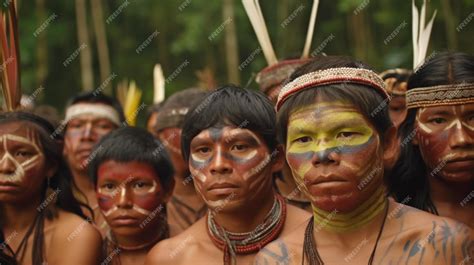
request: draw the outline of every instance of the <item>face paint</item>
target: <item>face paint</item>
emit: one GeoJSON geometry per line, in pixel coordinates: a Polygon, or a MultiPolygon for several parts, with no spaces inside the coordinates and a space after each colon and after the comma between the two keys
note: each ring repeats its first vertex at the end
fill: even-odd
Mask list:
{"type": "Polygon", "coordinates": [[[379,188],[383,175],[383,153],[379,137],[376,131],[359,111],[353,105],[340,102],[318,102],[309,106],[296,111],[290,115],[289,120],[286,148],[286,157],[299,188],[312,200],[313,208],[328,212],[336,210],[342,213],[352,213],[373,196],[375,190],[379,188]]]}
{"type": "Polygon", "coordinates": [[[196,177],[194,181],[196,189],[201,195],[203,199],[212,210],[223,206],[238,201],[251,201],[260,195],[262,190],[267,189],[271,182],[270,156],[268,148],[262,142],[261,138],[250,130],[230,126],[226,126],[222,128],[210,128],[201,132],[191,141],[189,162],[191,174],[196,177]]]}
{"type": "Polygon", "coordinates": [[[22,198],[21,194],[31,197],[31,196],[39,193],[46,176],[46,165],[38,130],[34,125],[26,122],[11,122],[0,125],[0,199],[3,191],[5,196],[9,194],[13,196],[17,200],[22,198]]]}
{"type": "Polygon", "coordinates": [[[106,161],[100,165],[98,169],[97,194],[99,206],[108,224],[114,229],[135,229],[146,220],[150,214],[158,209],[165,203],[164,200],[166,195],[159,184],[159,178],[154,169],[151,165],[137,161],[127,162],[106,161]]]}
{"type": "Polygon", "coordinates": [[[428,168],[428,177],[435,176],[440,176],[446,180],[459,182],[472,181],[474,177],[474,104],[467,104],[463,105],[447,106],[421,108],[418,110],[415,123],[416,135],[416,141],[418,145],[422,156],[428,168]]]}
{"type": "Polygon", "coordinates": [[[64,152],[71,168],[78,171],[83,171],[87,169],[87,162],[94,146],[101,138],[116,128],[118,127],[112,122],[106,118],[98,117],[92,114],[82,114],[84,115],[76,116],[68,121],[65,133],[65,141],[64,152]]]}

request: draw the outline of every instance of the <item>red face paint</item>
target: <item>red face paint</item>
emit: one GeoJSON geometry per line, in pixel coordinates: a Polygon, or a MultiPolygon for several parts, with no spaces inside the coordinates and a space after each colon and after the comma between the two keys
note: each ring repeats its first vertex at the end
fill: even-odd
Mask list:
{"type": "Polygon", "coordinates": [[[466,105],[447,106],[420,108],[417,112],[415,127],[417,131],[416,140],[423,158],[429,171],[427,172],[429,176],[439,176],[448,181],[463,182],[474,181],[474,104],[464,104],[466,105]]]}
{"type": "Polygon", "coordinates": [[[153,167],[149,164],[135,161],[127,162],[106,161],[100,165],[98,169],[97,190],[97,195],[99,206],[107,222],[111,227],[114,233],[143,233],[139,228],[150,222],[156,223],[160,222],[159,217],[164,210],[163,206],[166,195],[162,189],[159,178],[153,167]],[[151,217],[155,217],[145,223],[151,217]]]}
{"type": "Polygon", "coordinates": [[[213,209],[225,207],[227,209],[238,206],[240,201],[244,205],[255,201],[255,198],[271,185],[272,172],[271,165],[271,155],[262,138],[249,130],[230,126],[226,126],[222,128],[211,128],[203,131],[192,139],[190,146],[190,170],[193,176],[196,189],[202,196],[209,208],[213,209]]]}
{"type": "Polygon", "coordinates": [[[19,202],[27,198],[30,198],[40,194],[48,169],[42,148],[37,127],[29,122],[8,122],[0,125],[0,202],[19,202]]]}

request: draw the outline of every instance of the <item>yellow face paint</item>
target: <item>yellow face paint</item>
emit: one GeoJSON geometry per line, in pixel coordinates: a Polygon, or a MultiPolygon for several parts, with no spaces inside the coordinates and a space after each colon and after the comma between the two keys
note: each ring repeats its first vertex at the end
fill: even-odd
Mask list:
{"type": "Polygon", "coordinates": [[[325,222],[323,229],[339,232],[354,229],[369,222],[385,207],[385,195],[382,184],[383,170],[383,153],[378,133],[360,111],[351,104],[340,102],[318,102],[294,112],[289,117],[288,133],[286,141],[286,157],[298,187],[312,200],[314,218],[317,223],[325,222]]]}

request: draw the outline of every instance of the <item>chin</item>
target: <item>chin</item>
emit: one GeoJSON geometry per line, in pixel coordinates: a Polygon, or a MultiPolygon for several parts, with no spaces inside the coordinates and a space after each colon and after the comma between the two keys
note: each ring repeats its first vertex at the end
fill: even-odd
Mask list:
{"type": "Polygon", "coordinates": [[[358,207],[361,203],[358,202],[351,193],[346,193],[348,194],[337,195],[317,196],[313,196],[312,202],[315,207],[324,211],[329,212],[336,211],[340,213],[350,212],[358,207]]]}
{"type": "Polygon", "coordinates": [[[461,172],[455,173],[445,172],[441,177],[445,182],[454,183],[460,183],[458,184],[465,183],[474,183],[474,174],[471,172],[461,172]]]}

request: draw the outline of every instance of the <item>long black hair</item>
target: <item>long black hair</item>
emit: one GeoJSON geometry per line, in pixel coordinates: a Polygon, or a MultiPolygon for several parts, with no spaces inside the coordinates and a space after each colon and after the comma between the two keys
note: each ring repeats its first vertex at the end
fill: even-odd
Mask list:
{"type": "MultiPolygon", "coordinates": [[[[438,214],[437,210],[431,198],[427,168],[421,154],[418,146],[412,145],[411,141],[414,136],[414,126],[416,118],[417,108],[413,109],[409,109],[405,121],[400,125],[399,132],[399,136],[401,140],[401,153],[399,158],[395,165],[391,174],[387,179],[388,183],[389,191],[398,201],[425,211],[438,214]]],[[[439,85],[457,84],[464,83],[474,83],[474,56],[458,52],[444,52],[437,55],[420,67],[410,78],[408,82],[408,90],[421,87],[427,87],[439,85]]]]}
{"type": "MultiPolygon", "coordinates": [[[[83,218],[86,218],[81,209],[81,205],[91,210],[86,205],[82,204],[76,200],[72,192],[73,181],[71,173],[67,165],[62,156],[63,140],[60,136],[54,133],[55,129],[48,121],[36,115],[26,112],[9,112],[5,113],[0,113],[0,124],[15,122],[27,122],[36,125],[44,156],[47,158],[47,163],[51,163],[57,166],[57,170],[49,181],[49,188],[47,179],[41,187],[41,198],[43,202],[46,197],[46,193],[48,188],[58,191],[54,196],[56,196],[55,204],[51,207],[38,208],[38,214],[33,223],[31,228],[25,236],[24,241],[25,241],[23,249],[26,249],[26,241],[30,235],[34,233],[33,242],[32,261],[34,265],[42,265],[44,261],[44,251],[45,247],[44,236],[44,222],[46,217],[49,220],[56,218],[58,209],[73,213],[83,218]]],[[[14,253],[5,240],[3,233],[2,224],[0,219],[0,241],[4,247],[2,251],[14,257],[19,253],[14,253]]]]}

